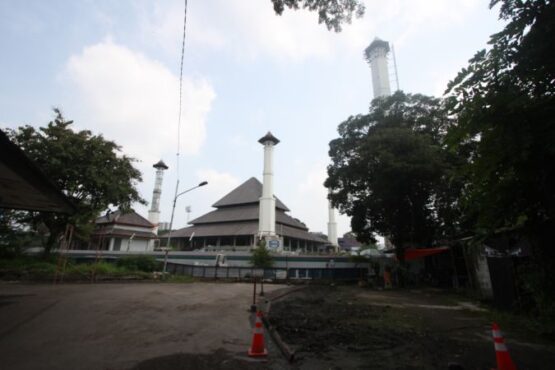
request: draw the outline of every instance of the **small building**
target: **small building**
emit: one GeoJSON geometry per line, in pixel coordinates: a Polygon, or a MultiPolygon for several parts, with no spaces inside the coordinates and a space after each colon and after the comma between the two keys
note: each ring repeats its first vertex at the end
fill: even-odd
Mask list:
{"type": "Polygon", "coordinates": [[[103,216],[99,217],[95,220],[95,228],[91,236],[90,249],[113,251],[144,252],[153,250],[154,243],[150,243],[158,238],[154,231],[156,226],[133,210],[124,213],[118,210],[114,212],[110,212],[103,216]]]}
{"type": "Polygon", "coordinates": [[[358,241],[356,239],[351,233],[347,233],[342,237],[338,238],[338,242],[340,250],[349,252],[352,250],[356,250],[360,249],[361,245],[362,244],[358,241]]]}
{"type": "MultiPolygon", "coordinates": [[[[252,177],[212,205],[217,209],[191,221],[192,226],[187,227],[171,232],[172,246],[180,250],[209,249],[249,249],[256,244],[259,235],[260,199],[262,195],[262,183],[257,179],[252,177]]],[[[326,238],[309,232],[305,224],[287,214],[290,210],[279,199],[275,197],[275,232],[279,241],[279,249],[290,251],[317,252],[319,247],[328,243],[326,238]]],[[[164,243],[165,236],[161,236],[161,242],[164,243]]]]}

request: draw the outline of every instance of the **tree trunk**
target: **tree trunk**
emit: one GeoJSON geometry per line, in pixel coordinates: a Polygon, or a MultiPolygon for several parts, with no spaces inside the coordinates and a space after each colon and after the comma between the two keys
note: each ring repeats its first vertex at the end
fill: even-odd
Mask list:
{"type": "Polygon", "coordinates": [[[52,248],[55,246],[57,238],[57,233],[50,231],[50,233],[44,245],[43,257],[47,259],[50,255],[52,248]]]}
{"type": "Polygon", "coordinates": [[[43,219],[44,224],[49,229],[49,234],[45,244],[42,246],[44,247],[43,256],[45,258],[49,257],[52,249],[56,247],[56,243],[59,237],[64,231],[65,227],[65,223],[61,224],[54,219],[43,219]]]}
{"type": "Polygon", "coordinates": [[[398,261],[398,266],[395,276],[396,274],[397,282],[398,286],[403,288],[406,287],[407,279],[407,275],[406,277],[408,267],[404,257],[405,257],[405,249],[403,248],[396,247],[396,254],[398,261]]]}

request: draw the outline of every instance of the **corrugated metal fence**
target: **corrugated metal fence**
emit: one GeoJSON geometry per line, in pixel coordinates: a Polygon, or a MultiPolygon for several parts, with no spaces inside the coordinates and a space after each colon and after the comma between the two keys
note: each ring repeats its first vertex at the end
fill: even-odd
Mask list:
{"type": "Polygon", "coordinates": [[[198,278],[246,280],[255,276],[262,277],[267,280],[310,279],[339,280],[356,280],[367,277],[368,272],[368,268],[264,268],[266,269],[249,267],[215,266],[187,265],[168,262],[167,268],[167,272],[178,275],[185,275],[198,278]]]}

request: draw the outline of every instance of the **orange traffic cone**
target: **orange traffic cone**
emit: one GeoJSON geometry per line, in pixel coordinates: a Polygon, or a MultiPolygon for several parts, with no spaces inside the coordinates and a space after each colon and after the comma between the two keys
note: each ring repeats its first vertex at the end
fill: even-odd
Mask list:
{"type": "Polygon", "coordinates": [[[510,356],[500,329],[495,321],[492,325],[492,332],[496,354],[497,368],[499,370],[516,370],[516,367],[512,360],[510,356]]]}
{"type": "Polygon", "coordinates": [[[264,343],[264,333],[262,321],[261,319],[262,315],[262,311],[257,311],[255,325],[253,332],[252,344],[248,351],[248,355],[252,357],[262,357],[267,356],[268,353],[264,343]]]}

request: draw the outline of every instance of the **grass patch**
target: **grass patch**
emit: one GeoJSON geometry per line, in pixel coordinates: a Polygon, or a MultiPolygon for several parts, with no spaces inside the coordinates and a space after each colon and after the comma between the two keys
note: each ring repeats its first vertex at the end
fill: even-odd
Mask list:
{"type": "Polygon", "coordinates": [[[150,272],[159,271],[161,268],[161,263],[152,256],[124,256],[126,257],[119,258],[116,262],[117,266],[126,269],[130,271],[137,271],[150,272]]]}
{"type": "MultiPolygon", "coordinates": [[[[112,263],[103,261],[96,263],[77,263],[69,258],[66,262],[62,280],[69,282],[74,281],[95,281],[118,280],[126,281],[133,280],[158,280],[164,283],[191,283],[196,281],[193,277],[178,275],[167,275],[165,279],[160,279],[153,272],[161,269],[161,264],[152,257],[146,256],[129,256],[112,263]]],[[[58,261],[57,256],[53,256],[46,260],[38,257],[22,257],[6,259],[0,259],[0,280],[19,281],[31,281],[48,282],[53,281],[56,276],[58,261]]],[[[58,278],[62,277],[60,272],[58,278]]]]}
{"type": "Polygon", "coordinates": [[[484,313],[484,314],[488,321],[497,322],[504,331],[509,331],[514,333],[525,340],[547,342],[551,344],[555,342],[555,321],[549,318],[533,317],[522,314],[519,314],[492,309],[484,313]]]}
{"type": "Polygon", "coordinates": [[[37,258],[21,257],[11,259],[6,259],[0,260],[0,278],[7,280],[35,280],[33,279],[42,280],[47,279],[54,275],[56,271],[56,263],[51,260],[42,260],[37,258]]]}
{"type": "MultiPolygon", "coordinates": [[[[68,281],[114,280],[120,279],[125,280],[136,280],[153,279],[152,273],[139,270],[138,269],[107,262],[89,263],[76,263],[68,258],[63,273],[63,280],[68,281]]],[[[37,257],[20,257],[12,259],[0,259],[0,280],[39,281],[51,281],[56,277],[58,268],[58,262],[56,256],[45,260],[37,257]]],[[[62,271],[58,271],[59,278],[62,271]]]]}

